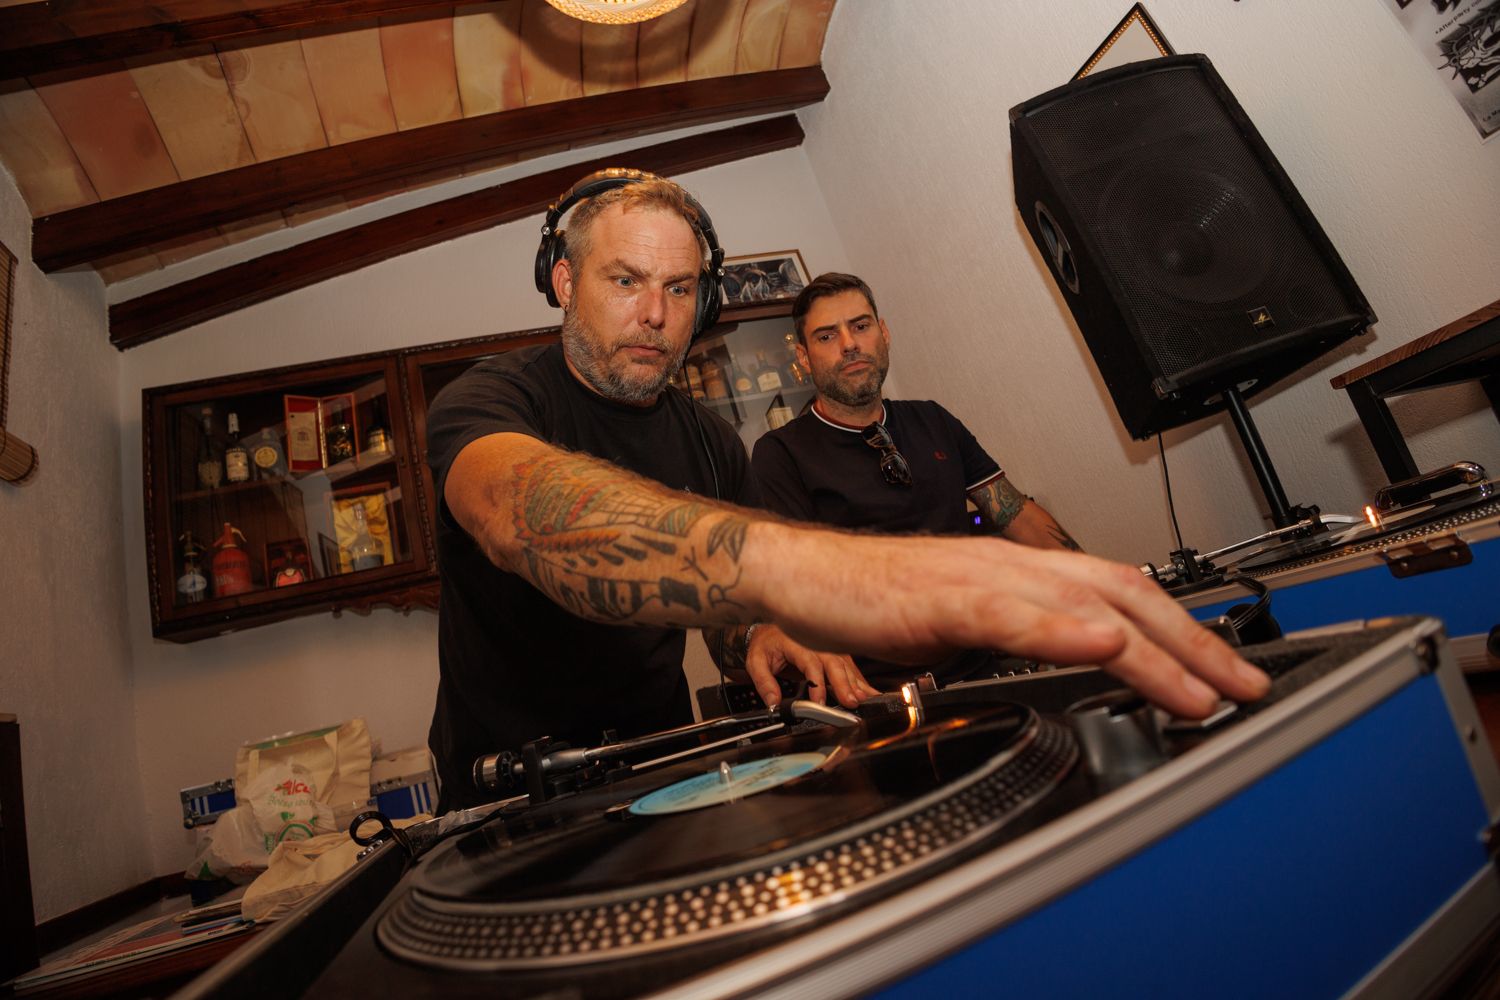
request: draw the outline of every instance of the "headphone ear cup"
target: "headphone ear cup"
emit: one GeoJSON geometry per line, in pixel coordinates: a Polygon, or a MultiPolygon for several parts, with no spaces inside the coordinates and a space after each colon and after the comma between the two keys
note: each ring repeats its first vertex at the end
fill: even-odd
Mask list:
{"type": "Polygon", "coordinates": [[[694,340],[717,323],[721,307],[721,294],[720,285],[715,272],[706,269],[700,272],[693,335],[694,340]]]}
{"type": "Polygon", "coordinates": [[[565,231],[557,230],[544,238],[539,247],[535,263],[535,281],[537,289],[544,294],[549,304],[554,307],[559,307],[560,303],[553,288],[551,274],[557,262],[564,258],[566,252],[565,231]]]}

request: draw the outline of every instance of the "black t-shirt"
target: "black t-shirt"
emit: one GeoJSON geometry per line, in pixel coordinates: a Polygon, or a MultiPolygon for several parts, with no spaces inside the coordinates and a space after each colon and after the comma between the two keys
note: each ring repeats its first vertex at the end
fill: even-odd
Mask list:
{"type": "Polygon", "coordinates": [[[852,428],[826,420],[814,408],[756,441],[752,465],[769,508],[785,516],[848,528],[868,528],[887,533],[966,534],[972,526],[966,505],[967,494],[1001,474],[1000,468],[958,419],[933,401],[886,401],[883,423],[912,471],[912,486],[888,484],[880,468],[880,452],[863,441],[862,428],[852,428]]]}
{"type": "MultiPolygon", "coordinates": [[[[969,534],[973,523],[967,508],[967,494],[1003,474],[1000,468],[959,420],[934,401],[885,401],[883,423],[912,471],[912,486],[889,484],[880,469],[880,453],[863,440],[862,429],[831,422],[813,409],[757,440],[751,464],[768,508],[788,517],[847,528],[869,529],[885,533],[969,534]]],[[[942,681],[957,680],[993,669],[988,651],[968,651],[919,669],[866,657],[856,658],[863,672],[878,687],[890,687],[928,669],[942,681]]]]}
{"type": "Polygon", "coordinates": [[[682,663],[686,635],[682,629],[610,626],[574,617],[520,577],[495,567],[456,523],[442,501],[447,471],[465,446],[489,434],[515,432],[605,460],[669,486],[711,498],[718,496],[748,506],[760,506],[742,443],[729,425],[670,386],[651,407],[628,406],[602,398],[578,382],[566,367],[560,345],[518,349],[478,364],[441,391],[427,417],[428,454],[440,507],[436,538],[441,589],[439,632],[440,683],[429,740],[443,783],[443,809],[463,807],[486,800],[472,785],[469,772],[475,759],[545,735],[579,746],[596,746],[605,728],[630,737],[691,722],[691,705],[682,663]],[[704,444],[713,452],[711,469],[704,444]]]}

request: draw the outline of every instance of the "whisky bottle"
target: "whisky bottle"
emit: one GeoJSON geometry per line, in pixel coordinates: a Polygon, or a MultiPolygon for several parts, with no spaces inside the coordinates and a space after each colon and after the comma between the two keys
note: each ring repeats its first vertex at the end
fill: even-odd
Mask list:
{"type": "Polygon", "coordinates": [[[250,437],[247,445],[256,478],[262,480],[278,479],[286,476],[287,470],[284,453],[278,433],[271,427],[266,427],[250,437]]]}
{"type": "Polygon", "coordinates": [[[784,384],[788,386],[805,385],[809,380],[808,374],[798,359],[796,349],[796,338],[794,333],[788,333],[784,335],[785,347],[785,360],[783,364],[784,384]]]}
{"type": "Polygon", "coordinates": [[[694,399],[705,399],[706,395],[700,367],[697,362],[689,361],[684,364],[683,369],[690,394],[694,399]]]}
{"type": "Polygon", "coordinates": [[[754,391],[754,382],[748,370],[742,365],[731,365],[732,376],[731,383],[735,392],[741,395],[746,395],[754,391]]]}
{"type": "Polygon", "coordinates": [[[325,431],[326,459],[325,465],[331,465],[354,458],[355,454],[353,431],[347,419],[345,409],[342,405],[333,407],[330,413],[328,426],[325,431]]]}
{"type": "Polygon", "coordinates": [[[383,553],[369,531],[364,503],[354,503],[352,511],[355,523],[354,536],[349,546],[349,553],[352,571],[357,572],[377,568],[384,563],[383,553]]]}
{"type": "Polygon", "coordinates": [[[384,426],[379,416],[376,416],[366,435],[365,450],[366,454],[372,457],[383,457],[389,454],[391,450],[391,445],[389,432],[384,426]]]}
{"type": "Polygon", "coordinates": [[[205,406],[201,412],[202,431],[197,454],[196,466],[199,485],[207,489],[217,488],[222,482],[224,469],[217,443],[214,439],[212,423],[212,408],[205,406]]]}
{"type": "Polygon", "coordinates": [[[767,411],[766,418],[768,429],[774,430],[783,426],[791,421],[794,417],[793,413],[780,392],[778,392],[767,411]]]}
{"type": "Polygon", "coordinates": [[[227,418],[227,426],[229,437],[229,443],[224,452],[225,476],[228,482],[235,483],[244,482],[250,479],[250,460],[248,451],[239,440],[240,429],[237,413],[231,412],[227,418]]]}
{"type": "Polygon", "coordinates": [[[729,394],[727,383],[721,365],[716,359],[709,357],[702,362],[701,375],[705,398],[709,400],[724,400],[728,398],[729,394]]]}
{"type": "Polygon", "coordinates": [[[764,351],[757,351],[756,389],[761,392],[771,392],[783,388],[783,383],[781,375],[767,360],[764,351]]]}

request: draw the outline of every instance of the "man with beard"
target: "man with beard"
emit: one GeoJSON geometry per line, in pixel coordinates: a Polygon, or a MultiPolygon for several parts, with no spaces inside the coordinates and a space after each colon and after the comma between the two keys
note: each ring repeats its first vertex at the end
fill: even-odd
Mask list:
{"type": "MultiPolygon", "coordinates": [[[[972,501],[986,530],[1030,547],[1079,550],[1079,546],[1049,513],[1018,490],[960,421],[936,402],[883,400],[881,392],[889,366],[889,332],[867,284],[855,275],[825,272],[801,290],[792,307],[799,362],[810,374],[817,394],[808,412],[758,440],[751,463],[769,508],[785,516],[848,528],[867,528],[889,533],[971,534],[971,517],[965,500],[972,501]]],[[[939,680],[954,680],[994,670],[989,653],[970,650],[931,667],[939,680]]],[[[885,687],[911,676],[911,668],[867,659],[859,661],[866,675],[885,687]]]]}
{"type": "Polygon", "coordinates": [[[538,261],[538,281],[564,310],[563,344],[510,351],[474,367],[441,392],[428,416],[429,458],[440,503],[437,539],[442,598],[439,626],[439,688],[430,738],[443,784],[440,811],[481,801],[468,776],[473,760],[544,735],[592,746],[605,728],[627,737],[691,720],[681,663],[685,628],[702,627],[721,663],[741,663],[759,680],[790,662],[849,706],[873,691],[845,660],[813,649],[850,649],[917,663],[949,648],[994,644],[1062,662],[1098,662],[1168,710],[1201,718],[1225,696],[1261,697],[1270,683],[1133,570],[1072,553],[1043,552],[997,540],[965,541],[863,537],[790,524],[736,505],[757,501],[743,448],[731,428],[668,385],[717,292],[720,253],[702,209],[676,184],[648,175],[619,173],[620,182],[581,201],[564,236],[552,229],[578,188],[552,209],[538,261]]]}

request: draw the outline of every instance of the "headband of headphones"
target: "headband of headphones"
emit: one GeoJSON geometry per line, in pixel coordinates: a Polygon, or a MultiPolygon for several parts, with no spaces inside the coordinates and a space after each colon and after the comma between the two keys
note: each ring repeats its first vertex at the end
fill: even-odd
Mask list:
{"type": "MultiPolygon", "coordinates": [[[[542,229],[542,237],[535,263],[535,284],[553,307],[561,306],[552,285],[552,273],[556,263],[564,258],[566,253],[565,230],[557,228],[564,215],[579,202],[619,187],[664,179],[646,172],[625,168],[606,168],[582,178],[549,207],[542,229]]],[[[716,323],[720,310],[724,252],[719,244],[711,219],[696,199],[684,191],[684,198],[697,214],[696,231],[703,239],[709,249],[709,262],[699,275],[693,334],[694,339],[716,323]]]]}

